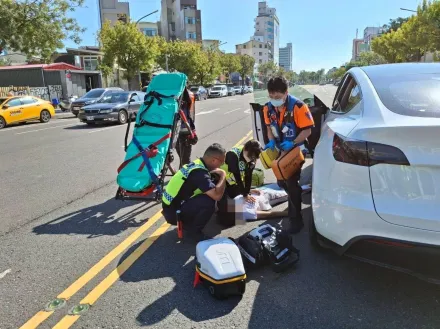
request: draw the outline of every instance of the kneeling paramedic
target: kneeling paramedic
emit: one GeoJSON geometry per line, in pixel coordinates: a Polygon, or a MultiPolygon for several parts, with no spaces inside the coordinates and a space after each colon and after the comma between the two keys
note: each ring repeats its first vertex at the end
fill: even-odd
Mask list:
{"type": "MultiPolygon", "coordinates": [[[[270,100],[263,108],[265,122],[269,139],[269,143],[265,147],[265,149],[269,148],[273,149],[277,147],[281,150],[282,154],[289,151],[295,147],[303,145],[306,140],[311,134],[311,129],[314,125],[314,121],[308,106],[288,93],[288,83],[286,79],[282,77],[276,77],[270,79],[267,86],[270,100]]],[[[304,225],[301,212],[302,199],[301,201],[302,190],[299,184],[301,168],[286,181],[278,181],[278,185],[286,190],[289,196],[289,206],[288,210],[290,223],[290,233],[294,234],[300,232],[304,225]]]]}
{"type": "Polygon", "coordinates": [[[215,143],[208,147],[203,156],[203,157],[183,166],[171,179],[167,185],[162,198],[163,215],[167,222],[173,225],[177,225],[176,211],[180,209],[180,215],[184,230],[190,232],[197,241],[204,239],[203,229],[215,212],[215,203],[222,199],[226,185],[226,173],[218,167],[224,164],[226,151],[221,145],[215,143]]]}
{"type": "Polygon", "coordinates": [[[221,169],[225,170],[226,174],[226,195],[233,199],[239,195],[241,195],[249,202],[253,202],[255,201],[251,196],[252,173],[255,168],[256,162],[259,158],[262,148],[259,142],[255,140],[250,140],[243,145],[234,148],[226,153],[225,164],[221,166],[221,169]]]}
{"type": "Polygon", "coordinates": [[[182,121],[181,127],[176,145],[176,150],[179,156],[180,160],[180,164],[179,168],[182,168],[183,165],[190,163],[191,159],[192,146],[196,144],[198,140],[195,129],[195,97],[193,93],[189,90],[187,85],[186,89],[185,89],[183,94],[181,107],[188,121],[189,127],[182,121]],[[193,138],[191,135],[191,130],[193,133],[193,138]]]}
{"type": "Polygon", "coordinates": [[[225,164],[220,167],[222,169],[226,172],[226,192],[218,205],[221,222],[225,225],[230,226],[234,225],[235,221],[235,213],[228,214],[228,198],[233,199],[241,194],[246,202],[253,203],[255,202],[255,198],[251,196],[250,192],[259,193],[257,190],[251,191],[252,179],[252,174],[255,168],[255,166],[261,152],[262,148],[259,142],[255,140],[251,140],[242,145],[234,148],[226,153],[225,164]]]}

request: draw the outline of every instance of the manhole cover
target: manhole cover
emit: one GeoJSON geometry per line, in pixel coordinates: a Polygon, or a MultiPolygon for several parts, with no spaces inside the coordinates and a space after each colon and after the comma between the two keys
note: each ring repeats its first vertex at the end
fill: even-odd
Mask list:
{"type": "Polygon", "coordinates": [[[83,314],[89,310],[90,306],[89,304],[80,304],[73,307],[70,312],[71,315],[79,315],[83,314]]]}
{"type": "Polygon", "coordinates": [[[65,306],[66,302],[66,300],[65,299],[57,298],[47,304],[45,308],[46,311],[54,311],[61,308],[65,306]]]}

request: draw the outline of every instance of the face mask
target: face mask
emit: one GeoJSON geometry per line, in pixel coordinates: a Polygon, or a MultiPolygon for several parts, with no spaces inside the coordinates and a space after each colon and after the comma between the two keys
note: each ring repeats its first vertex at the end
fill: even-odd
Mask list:
{"type": "Polygon", "coordinates": [[[279,99],[275,100],[276,99],[270,99],[270,103],[275,107],[279,107],[283,105],[284,104],[284,100],[283,99],[279,99]]]}

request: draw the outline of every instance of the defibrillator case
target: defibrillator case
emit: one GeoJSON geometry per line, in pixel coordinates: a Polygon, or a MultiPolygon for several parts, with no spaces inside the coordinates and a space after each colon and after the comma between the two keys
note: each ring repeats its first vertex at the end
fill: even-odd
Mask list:
{"type": "Polygon", "coordinates": [[[269,148],[261,152],[259,158],[265,169],[270,169],[272,165],[272,162],[277,158],[278,158],[280,152],[277,147],[273,150],[269,148]]]}
{"type": "Polygon", "coordinates": [[[196,271],[200,277],[201,281],[207,286],[211,295],[219,299],[223,299],[235,295],[243,295],[245,291],[246,278],[246,274],[240,251],[234,241],[229,238],[214,238],[216,239],[205,240],[198,243],[196,247],[196,271]]]}
{"type": "Polygon", "coordinates": [[[299,145],[273,161],[271,165],[273,171],[278,181],[279,180],[287,180],[296,172],[301,168],[305,161],[304,155],[299,145]]]}

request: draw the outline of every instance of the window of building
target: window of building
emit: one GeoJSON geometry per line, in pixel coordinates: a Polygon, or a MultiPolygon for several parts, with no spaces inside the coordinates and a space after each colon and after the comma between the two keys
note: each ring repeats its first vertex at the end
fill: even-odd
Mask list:
{"type": "Polygon", "coordinates": [[[246,45],[243,45],[243,49],[246,49],[246,45]]]}
{"type": "Polygon", "coordinates": [[[264,54],[261,52],[259,52],[259,56],[262,56],[264,54]]]}
{"type": "Polygon", "coordinates": [[[267,49],[267,44],[265,44],[264,48],[267,49]]]}
{"type": "Polygon", "coordinates": [[[267,32],[273,32],[273,28],[267,28],[267,32]]]}
{"type": "Polygon", "coordinates": [[[157,33],[157,29],[153,28],[145,28],[141,31],[145,34],[143,35],[150,36],[155,36],[159,35],[157,33]]]}
{"type": "Polygon", "coordinates": [[[196,24],[196,19],[193,17],[185,17],[185,23],[188,24],[196,24]]]}
{"type": "Polygon", "coordinates": [[[260,43],[259,48],[262,48],[262,45],[260,43]]]}
{"type": "Polygon", "coordinates": [[[259,64],[262,64],[263,62],[263,60],[261,59],[259,59],[259,64]]]}
{"type": "Polygon", "coordinates": [[[270,26],[274,26],[274,23],[272,21],[268,21],[267,24],[268,25],[270,26]]]}
{"type": "Polygon", "coordinates": [[[187,32],[187,36],[186,34],[187,39],[195,39],[193,40],[197,39],[197,35],[196,32],[187,32]]]}
{"type": "Polygon", "coordinates": [[[84,68],[85,70],[89,70],[93,71],[97,70],[98,66],[98,56],[84,56],[83,58],[84,68]]]}

